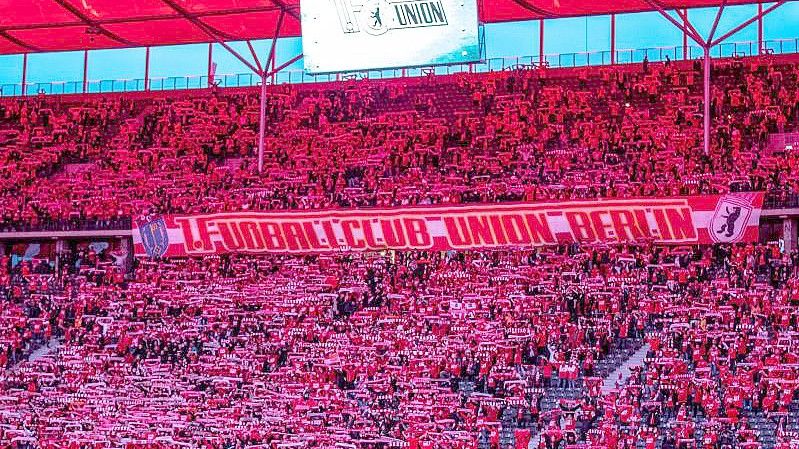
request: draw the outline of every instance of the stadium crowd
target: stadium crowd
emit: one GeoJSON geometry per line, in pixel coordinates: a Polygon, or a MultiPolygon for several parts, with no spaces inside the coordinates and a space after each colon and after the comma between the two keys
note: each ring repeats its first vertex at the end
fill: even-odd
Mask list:
{"type": "MultiPolygon", "coordinates": [[[[508,251],[394,252],[308,256],[227,256],[166,260],[138,259],[127,277],[110,250],[61,253],[59,263],[6,256],[0,268],[0,447],[9,449],[198,447],[211,449],[266,448],[558,449],[573,448],[796,448],[799,425],[796,366],[799,255],[765,243],[666,248],[640,242],[624,245],[570,246],[508,251]],[[648,357],[627,381],[606,389],[602,382],[641,347],[648,357]]],[[[148,214],[692,194],[764,189],[782,198],[799,193],[799,155],[765,146],[769,133],[793,129],[799,120],[798,67],[792,60],[765,58],[720,61],[714,71],[712,154],[701,151],[701,67],[687,63],[572,70],[529,70],[404,81],[355,82],[313,87],[270,87],[267,108],[266,168],[261,175],[254,169],[259,101],[252,91],[212,92],[70,100],[42,98],[0,102],[0,154],[11,177],[1,180],[0,211],[5,229],[129,228],[131,219],[148,214]]]]}
{"type": "Polygon", "coordinates": [[[259,99],[254,91],[208,91],[160,96],[90,100],[59,110],[44,98],[6,101],[0,108],[0,124],[17,136],[0,147],[9,162],[29,151],[11,171],[25,179],[7,178],[2,207],[5,227],[89,220],[94,227],[127,227],[126,217],[153,213],[342,207],[607,197],[658,196],[766,189],[776,202],[799,194],[797,152],[766,151],[768,133],[794,128],[799,120],[798,69],[792,59],[761,58],[720,61],[714,69],[712,152],[705,156],[701,142],[701,63],[649,64],[644,71],[640,66],[565,70],[522,70],[484,74],[465,74],[408,81],[348,82],[319,86],[280,85],[269,89],[266,118],[265,171],[259,175],[255,167],[259,99]]]}
{"type": "Polygon", "coordinates": [[[790,440],[796,418],[797,262],[770,246],[656,248],[646,245],[587,247],[573,245],[532,251],[423,253],[411,252],[268,258],[238,256],[166,261],[140,260],[133,279],[115,282],[103,257],[86,258],[66,294],[29,295],[27,316],[7,306],[2,314],[27,324],[29,340],[57,337],[56,348],[30,361],[9,360],[0,380],[0,440],[10,447],[147,447],[362,447],[463,448],[528,447],[533,434],[540,430],[539,445],[551,449],[581,442],[588,447],[637,447],[649,437],[667,447],[730,447],[733,440],[771,447],[790,440]],[[625,386],[604,392],[599,385],[644,340],[650,345],[648,362],[625,386]]]}

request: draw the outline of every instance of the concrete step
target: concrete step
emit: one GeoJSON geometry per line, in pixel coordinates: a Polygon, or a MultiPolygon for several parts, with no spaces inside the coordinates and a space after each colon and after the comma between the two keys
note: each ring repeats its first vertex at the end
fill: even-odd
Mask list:
{"type": "Polygon", "coordinates": [[[611,373],[604,379],[601,391],[604,396],[617,387],[615,383],[624,384],[631,375],[632,368],[642,366],[647,355],[650,350],[650,346],[648,344],[644,344],[641,348],[636,351],[630,358],[621,365],[618,369],[611,373]]]}

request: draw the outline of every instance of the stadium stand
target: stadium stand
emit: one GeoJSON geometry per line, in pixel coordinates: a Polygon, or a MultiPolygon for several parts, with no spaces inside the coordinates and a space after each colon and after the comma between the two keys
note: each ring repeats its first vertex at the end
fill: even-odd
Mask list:
{"type": "Polygon", "coordinates": [[[698,145],[701,128],[700,64],[674,63],[621,68],[534,70],[432,78],[415,81],[352,82],[318,87],[278,85],[269,93],[267,111],[269,128],[265,152],[270,162],[260,177],[252,170],[259,104],[255,92],[222,92],[107,100],[72,107],[47,98],[4,101],[0,112],[7,135],[15,135],[3,147],[7,160],[19,159],[20,148],[47,149],[24,159],[29,182],[10,182],[3,209],[6,227],[88,220],[96,227],[129,226],[122,218],[148,213],[283,209],[609,197],[624,197],[767,190],[773,205],[794,199],[798,191],[795,154],[767,150],[769,133],[793,129],[798,121],[797,67],[793,57],[724,60],[714,68],[713,114],[717,121],[712,154],[704,155],[698,145]],[[68,114],[82,114],[85,124],[75,124],[68,114]],[[34,176],[38,170],[53,176],[34,176]],[[67,177],[78,185],[65,185],[67,177]]]}
{"type": "MultiPolygon", "coordinates": [[[[2,260],[0,330],[0,446],[16,449],[128,447],[273,448],[586,448],[793,448],[799,440],[797,369],[798,255],[771,243],[667,247],[642,242],[619,245],[571,245],[509,251],[339,253],[313,256],[213,256],[189,259],[139,259],[125,276],[114,248],[62,248],[58,265],[50,257],[2,260]],[[639,352],[646,356],[630,377],[603,388],[639,352]]],[[[769,146],[769,134],[795,130],[799,121],[798,64],[793,56],[719,60],[714,67],[712,154],[701,150],[701,67],[691,61],[571,70],[540,69],[388,81],[358,81],[315,86],[274,86],[267,93],[267,167],[261,175],[254,168],[259,98],[250,90],[13,99],[0,102],[3,172],[1,204],[4,230],[128,230],[135,219],[156,214],[652,196],[767,190],[771,208],[789,205],[799,192],[798,153],[769,146]]]]}

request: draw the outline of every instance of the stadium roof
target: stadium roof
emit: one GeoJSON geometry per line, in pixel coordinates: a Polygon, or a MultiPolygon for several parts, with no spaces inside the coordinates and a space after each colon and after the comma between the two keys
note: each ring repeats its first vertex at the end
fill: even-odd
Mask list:
{"type": "MultiPolygon", "coordinates": [[[[281,14],[286,13],[278,34],[282,37],[300,36],[299,0],[24,0],[0,2],[0,54],[115,48],[261,39],[272,38],[280,22],[281,14]]],[[[667,9],[700,7],[752,3],[750,0],[481,0],[481,18],[486,23],[549,18],[567,17],[650,11],[659,8],[667,9]]]]}

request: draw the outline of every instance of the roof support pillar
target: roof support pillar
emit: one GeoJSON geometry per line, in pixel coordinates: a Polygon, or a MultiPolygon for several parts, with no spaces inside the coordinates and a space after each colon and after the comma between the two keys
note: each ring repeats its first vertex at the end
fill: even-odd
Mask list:
{"type": "Polygon", "coordinates": [[[712,42],[714,36],[724,10],[726,6],[727,0],[723,0],[718,10],[711,28],[709,35],[707,39],[708,42],[712,42]]]}
{"type": "MultiPolygon", "coordinates": [[[[266,71],[274,69],[276,62],[276,57],[277,45],[279,37],[280,32],[282,28],[283,23],[285,16],[285,10],[283,10],[279,16],[277,26],[272,40],[270,50],[266,62],[266,71]]],[[[275,80],[273,75],[271,82],[274,84],[275,80]]]]}
{"type": "MultiPolygon", "coordinates": [[[[670,22],[677,28],[685,33],[701,46],[705,45],[704,41],[699,35],[687,19],[687,17],[682,17],[684,25],[679,22],[667,12],[665,10],[656,0],[646,0],[646,2],[661,14],[664,18],[670,22]]],[[[678,15],[680,15],[680,11],[678,10],[678,15]]]]}
{"type": "MultiPolygon", "coordinates": [[[[275,50],[271,54],[271,59],[269,62],[269,66],[271,70],[272,74],[271,75],[271,84],[275,84],[276,73],[274,70],[276,63],[276,45],[275,44],[275,50]]],[[[274,42],[276,44],[277,41],[276,39],[274,42]]]]}
{"type": "Polygon", "coordinates": [[[28,53],[24,53],[23,56],[22,77],[21,82],[21,95],[24,96],[26,95],[27,85],[27,75],[28,57],[28,53]]]}
{"type": "Polygon", "coordinates": [[[709,156],[710,152],[711,113],[711,62],[710,47],[705,45],[704,50],[704,61],[703,59],[704,69],[704,121],[703,127],[704,135],[704,154],[709,156]]]}
{"type": "Polygon", "coordinates": [[[248,46],[254,59],[258,65],[261,85],[259,123],[258,156],[258,173],[263,173],[264,159],[265,121],[266,105],[266,81],[270,73],[268,73],[271,69],[272,84],[274,84],[276,70],[275,69],[275,58],[277,43],[285,16],[286,10],[282,9],[271,45],[270,51],[264,64],[261,64],[251,43],[248,40],[248,46]]]}
{"type": "Polygon", "coordinates": [[[756,21],[761,20],[766,15],[773,11],[787,2],[789,0],[781,0],[764,10],[759,10],[758,14],[737,26],[723,35],[714,40],[710,41],[708,45],[711,47],[718,45],[756,21]]]}
{"type": "Polygon", "coordinates": [[[274,75],[286,68],[290,66],[303,58],[304,54],[300,53],[282,64],[271,70],[266,73],[266,77],[274,75]]]}
{"type": "Polygon", "coordinates": [[[696,29],[688,17],[688,9],[686,8],[682,10],[679,9],[675,10],[677,14],[682,20],[684,25],[688,31],[689,38],[695,36],[698,38],[697,42],[700,46],[703,45],[704,40],[702,38],[700,33],[696,29]]]}
{"type": "Polygon", "coordinates": [[[254,73],[259,77],[261,83],[258,146],[258,172],[262,173],[264,162],[265,117],[266,95],[266,82],[267,78],[272,77],[272,82],[274,83],[275,74],[286,67],[301,59],[303,55],[301,54],[276,68],[274,63],[276,46],[286,11],[285,8],[281,13],[277,29],[276,29],[271,48],[269,58],[266,62],[266,66],[262,65],[251,42],[247,41],[248,48],[254,60],[255,64],[251,63],[223,40],[221,36],[215,34],[212,30],[205,28],[202,29],[219,44],[240,61],[254,73]]]}
{"type": "Polygon", "coordinates": [[[764,54],[764,30],[763,11],[763,7],[762,2],[758,2],[758,7],[758,54],[764,54]]]}
{"type": "Polygon", "coordinates": [[[616,15],[612,14],[610,18],[610,52],[611,50],[610,58],[610,62],[613,66],[616,62],[616,15]]]}
{"type": "Polygon", "coordinates": [[[264,71],[262,65],[252,44],[250,40],[247,40],[247,46],[260,73],[264,71]]]}
{"type": "Polygon", "coordinates": [[[207,87],[209,88],[214,85],[214,79],[213,58],[213,43],[208,43],[208,56],[207,79],[207,87]]]}
{"type": "Polygon", "coordinates": [[[539,19],[539,65],[543,65],[545,61],[544,46],[545,32],[544,28],[545,24],[544,19],[539,19]]]}
{"type": "Polygon", "coordinates": [[[84,50],[83,74],[82,94],[83,93],[87,93],[88,87],[88,50],[84,50]]]}
{"type": "Polygon", "coordinates": [[[261,79],[260,102],[259,125],[258,148],[258,172],[263,173],[264,157],[265,125],[266,99],[266,74],[262,73],[260,77],[261,79]]]}
{"type": "MultiPolygon", "coordinates": [[[[688,35],[684,28],[683,31],[683,60],[689,59],[688,35]]],[[[684,14],[683,27],[687,26],[688,13],[686,8],[684,14]]]]}
{"type": "Polygon", "coordinates": [[[256,74],[260,74],[262,72],[258,68],[248,61],[240,54],[226,43],[220,39],[217,39],[215,42],[219,44],[240,61],[247,67],[256,74]]]}
{"type": "Polygon", "coordinates": [[[150,81],[149,77],[150,73],[150,47],[146,47],[145,56],[144,80],[144,90],[149,92],[150,88],[150,81]]]}
{"type": "MultiPolygon", "coordinates": [[[[702,38],[688,19],[687,9],[683,10],[678,9],[677,13],[682,20],[682,25],[665,10],[658,0],[644,0],[677,28],[684,32],[684,58],[687,48],[687,37],[690,37],[702,47],[704,55],[703,61],[704,75],[704,113],[703,128],[704,140],[703,145],[705,154],[709,156],[711,148],[711,128],[712,124],[711,115],[711,61],[710,50],[756,21],[762,22],[763,17],[788,1],[789,0],[780,0],[764,10],[760,3],[757,15],[740,24],[721,36],[714,39],[714,35],[725,7],[728,0],[723,0],[720,6],[712,26],[709,36],[706,41],[702,38]]],[[[761,31],[759,28],[759,46],[762,50],[762,38],[761,31]]]]}

